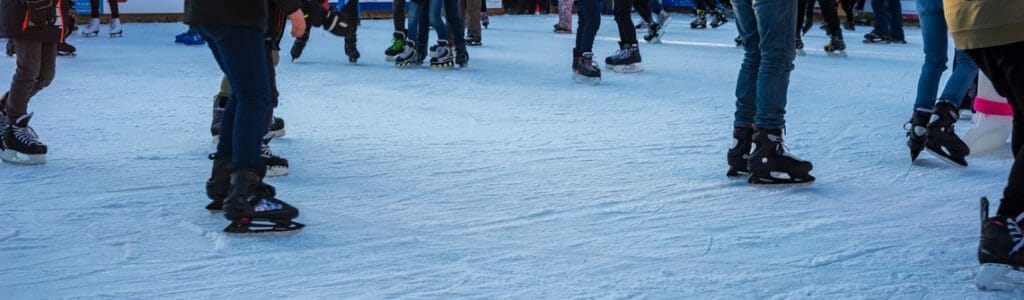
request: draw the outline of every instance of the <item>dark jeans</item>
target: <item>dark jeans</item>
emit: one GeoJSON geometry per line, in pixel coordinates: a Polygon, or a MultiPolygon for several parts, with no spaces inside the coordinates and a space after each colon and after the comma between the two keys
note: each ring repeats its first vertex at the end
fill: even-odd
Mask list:
{"type": "Polygon", "coordinates": [[[439,0],[423,0],[421,3],[411,2],[409,8],[408,27],[407,38],[415,42],[417,50],[420,56],[426,55],[427,44],[429,39],[429,30],[430,26],[428,17],[427,17],[430,1],[441,1],[439,0]]]}
{"type": "Polygon", "coordinates": [[[1014,112],[1011,144],[1013,154],[1015,158],[1004,193],[1004,198],[1001,202],[998,213],[1004,216],[1016,216],[1024,211],[1024,150],[1024,104],[1024,56],[1020,56],[1024,51],[1024,42],[1018,42],[1011,44],[987,48],[966,50],[967,53],[990,80],[998,93],[1007,99],[1014,112]]]}
{"type": "Polygon", "coordinates": [[[405,0],[393,0],[393,15],[394,29],[395,31],[406,32],[405,21],[406,8],[405,7],[405,0]]]}
{"type": "Polygon", "coordinates": [[[875,19],[874,30],[878,35],[889,36],[901,40],[905,39],[903,28],[902,9],[900,0],[871,0],[872,9],[875,19]]]}
{"type": "Polygon", "coordinates": [[[6,116],[12,124],[17,118],[27,114],[29,99],[50,84],[55,76],[56,48],[57,43],[46,43],[19,39],[14,41],[16,56],[16,69],[10,87],[7,102],[0,106],[4,107],[6,116]]]}
{"type": "Polygon", "coordinates": [[[578,21],[576,41],[576,48],[580,53],[591,52],[598,29],[599,30],[601,21],[600,10],[598,6],[597,0],[578,0],[578,21]]]}
{"type": "Polygon", "coordinates": [[[256,170],[263,167],[261,160],[261,146],[266,127],[265,118],[270,107],[271,97],[270,76],[268,70],[269,63],[264,37],[264,32],[255,28],[239,26],[226,26],[196,25],[196,30],[207,42],[219,67],[227,77],[232,87],[232,93],[225,107],[220,138],[216,154],[221,157],[230,156],[236,169],[249,169],[256,170]]]}
{"type": "MultiPolygon", "coordinates": [[[[614,0],[614,12],[615,20],[617,24],[620,37],[620,41],[626,44],[638,44],[635,27],[631,17],[632,2],[635,0],[614,0]]],[[[637,0],[640,1],[647,1],[645,0],[637,0]]]]}
{"type": "Polygon", "coordinates": [[[707,11],[716,9],[717,8],[717,4],[716,0],[696,0],[696,8],[699,10],[707,11]]]}
{"type": "MultiPolygon", "coordinates": [[[[99,12],[100,6],[99,0],[90,0],[91,10],[91,18],[99,18],[100,16],[99,12]]],[[[112,18],[119,18],[119,10],[117,0],[108,0],[110,12],[112,18]]]]}
{"type": "Polygon", "coordinates": [[[798,30],[804,25],[805,17],[812,20],[814,15],[813,10],[815,2],[816,1],[820,4],[823,20],[826,24],[829,34],[834,35],[841,36],[842,32],[839,25],[839,19],[837,9],[833,1],[831,0],[798,0],[798,7],[807,8],[809,13],[805,15],[802,10],[797,15],[797,26],[798,30]]]}
{"type": "Polygon", "coordinates": [[[793,62],[796,54],[795,45],[797,2],[790,0],[733,0],[737,26],[743,41],[744,57],[738,76],[736,90],[736,108],[734,125],[748,127],[753,124],[762,129],[779,129],[785,127],[785,116],[790,75],[794,67],[793,62]]]}
{"type": "Polygon", "coordinates": [[[637,13],[640,15],[644,22],[649,23],[654,23],[653,16],[652,18],[651,3],[654,1],[642,0],[634,0],[633,6],[637,13]]]}
{"type": "Polygon", "coordinates": [[[459,4],[459,0],[431,0],[429,7],[430,24],[435,30],[440,39],[447,39],[454,44],[458,52],[466,53],[464,24],[460,15],[459,4]],[[445,14],[442,17],[442,8],[445,14]]]}

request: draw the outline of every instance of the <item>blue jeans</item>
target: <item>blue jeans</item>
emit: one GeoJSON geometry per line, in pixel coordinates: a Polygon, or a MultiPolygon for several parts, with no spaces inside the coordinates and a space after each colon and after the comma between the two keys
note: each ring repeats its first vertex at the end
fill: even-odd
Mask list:
{"type": "Polygon", "coordinates": [[[790,75],[794,68],[797,2],[792,0],[733,0],[737,26],[743,41],[744,57],[738,76],[736,90],[736,108],[734,125],[748,127],[753,124],[762,129],[776,129],[785,127],[784,119],[790,75]]]}
{"type": "Polygon", "coordinates": [[[900,0],[871,0],[871,6],[875,19],[874,30],[877,34],[885,36],[890,36],[900,40],[905,39],[903,28],[902,8],[900,0]]]}
{"type": "Polygon", "coordinates": [[[216,61],[230,83],[233,91],[224,109],[220,138],[217,148],[217,156],[230,156],[235,169],[248,169],[257,170],[264,167],[261,160],[261,146],[266,127],[266,117],[271,101],[270,75],[268,69],[269,65],[264,32],[255,28],[239,26],[225,26],[195,25],[195,29],[206,41],[216,61]]]}
{"type": "Polygon", "coordinates": [[[578,24],[576,40],[576,48],[580,53],[591,52],[598,29],[599,30],[601,19],[600,11],[597,0],[582,0],[577,2],[579,7],[578,10],[578,24]]]}
{"type": "Polygon", "coordinates": [[[978,68],[964,51],[955,50],[954,57],[956,65],[940,96],[936,99],[938,88],[942,74],[947,67],[949,44],[948,30],[944,15],[942,0],[916,0],[924,46],[925,59],[918,82],[917,96],[914,108],[918,109],[931,110],[936,100],[946,101],[958,107],[961,103],[966,93],[971,86],[978,73],[978,68]]]}
{"type": "Polygon", "coordinates": [[[421,51],[420,55],[425,55],[420,49],[425,49],[429,38],[429,25],[428,20],[426,17],[428,8],[431,2],[440,2],[440,0],[424,0],[420,3],[410,1],[408,16],[407,37],[416,43],[417,51],[421,51]]]}
{"type": "Polygon", "coordinates": [[[456,46],[459,52],[463,52],[466,50],[464,36],[465,32],[464,25],[460,17],[459,4],[458,0],[431,0],[430,6],[430,22],[432,27],[434,27],[438,35],[438,39],[447,39],[456,46]],[[444,7],[445,19],[442,21],[441,10],[444,7]]]}

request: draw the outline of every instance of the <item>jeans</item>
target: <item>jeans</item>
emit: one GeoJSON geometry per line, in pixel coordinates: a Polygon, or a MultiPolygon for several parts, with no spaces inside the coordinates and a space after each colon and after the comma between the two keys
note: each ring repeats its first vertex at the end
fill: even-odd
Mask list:
{"type": "Polygon", "coordinates": [[[754,125],[762,129],[779,129],[785,126],[784,118],[790,74],[794,68],[797,2],[790,0],[733,0],[737,26],[743,41],[744,57],[738,76],[736,90],[736,108],[734,125],[748,127],[754,125]]]}
{"type": "Polygon", "coordinates": [[[459,14],[459,0],[432,0],[429,5],[430,11],[429,15],[431,26],[434,27],[439,39],[447,39],[454,44],[459,52],[465,52],[464,25],[459,14]],[[442,20],[441,11],[443,6],[446,20],[442,20]]]}
{"type": "Polygon", "coordinates": [[[28,113],[28,104],[31,98],[43,89],[51,84],[55,76],[55,67],[57,52],[57,42],[42,42],[20,39],[15,39],[14,45],[16,54],[16,68],[11,83],[6,103],[0,104],[10,123],[14,123],[20,117],[28,113]]]}
{"type": "Polygon", "coordinates": [[[902,9],[900,0],[871,0],[872,10],[875,17],[874,32],[880,35],[889,36],[901,40],[905,39],[903,28],[902,9]]]}
{"type": "Polygon", "coordinates": [[[998,215],[1009,216],[1016,216],[1024,211],[1024,58],[1019,54],[1024,52],[1024,42],[1015,42],[1017,43],[986,48],[966,50],[966,52],[990,80],[998,93],[1007,99],[1014,112],[1011,142],[1012,152],[1015,157],[1004,193],[1004,198],[1001,202],[998,211],[998,215]]]}
{"type": "Polygon", "coordinates": [[[597,32],[599,29],[601,21],[600,11],[598,7],[598,0],[579,0],[577,33],[576,40],[576,48],[581,53],[591,52],[597,32]]]}
{"type": "Polygon", "coordinates": [[[421,56],[425,54],[429,37],[429,21],[426,17],[429,2],[436,2],[441,0],[423,0],[422,2],[418,3],[414,1],[411,2],[409,7],[408,26],[407,38],[416,43],[416,48],[421,56]]]}
{"type": "MultiPolygon", "coordinates": [[[[620,37],[620,42],[627,44],[638,44],[636,33],[636,30],[631,16],[632,0],[614,0],[615,7],[614,8],[614,12],[615,20],[617,24],[620,37]]],[[[639,1],[647,1],[645,0],[636,0],[639,1]]]]}
{"type": "MultiPolygon", "coordinates": [[[[940,80],[948,59],[949,42],[948,31],[943,10],[943,4],[941,0],[917,0],[917,7],[922,33],[924,47],[925,59],[918,82],[917,96],[914,108],[918,109],[931,110],[935,103],[940,80]]],[[[965,95],[972,84],[978,73],[978,68],[963,51],[955,50],[954,57],[956,65],[938,100],[949,102],[955,106],[959,107],[965,95]]]]}
{"type": "Polygon", "coordinates": [[[264,167],[261,161],[261,146],[266,127],[265,118],[271,103],[271,94],[268,57],[263,31],[255,28],[240,26],[228,26],[196,25],[196,30],[207,42],[220,68],[227,77],[232,88],[232,93],[226,105],[222,119],[220,140],[217,147],[217,156],[230,156],[235,169],[246,169],[257,170],[264,167]]]}

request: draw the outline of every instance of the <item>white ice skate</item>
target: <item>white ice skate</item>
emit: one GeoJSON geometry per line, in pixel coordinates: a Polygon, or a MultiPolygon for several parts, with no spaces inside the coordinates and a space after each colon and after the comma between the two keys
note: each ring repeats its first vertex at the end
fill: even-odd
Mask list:
{"type": "Polygon", "coordinates": [[[112,18],[110,24],[110,32],[109,30],[110,37],[122,37],[123,32],[123,28],[119,19],[120,18],[112,18]]]}
{"type": "Polygon", "coordinates": [[[989,79],[979,72],[978,94],[975,100],[975,107],[976,113],[972,119],[972,125],[963,136],[963,140],[969,147],[972,153],[978,153],[1002,149],[1005,145],[1012,131],[1013,113],[1006,99],[998,95],[989,79]]]}
{"type": "Polygon", "coordinates": [[[981,270],[975,279],[976,287],[981,290],[997,290],[1012,291],[1017,290],[1024,291],[1024,280],[1022,280],[1021,269],[1009,265],[989,263],[981,265],[981,270]],[[1012,274],[1015,276],[1007,276],[1012,274]]]}
{"type": "Polygon", "coordinates": [[[606,64],[607,68],[619,73],[636,73],[644,71],[642,63],[631,63],[633,64],[621,65],[612,65],[606,64]]]}
{"type": "Polygon", "coordinates": [[[93,37],[97,36],[100,30],[100,19],[98,18],[94,18],[89,21],[89,22],[85,29],[83,29],[82,34],[85,37],[93,37]]]}

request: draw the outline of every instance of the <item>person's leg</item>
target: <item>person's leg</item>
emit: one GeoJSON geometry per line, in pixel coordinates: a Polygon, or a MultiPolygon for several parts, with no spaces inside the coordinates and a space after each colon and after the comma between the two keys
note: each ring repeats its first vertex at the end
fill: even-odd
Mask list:
{"type": "Polygon", "coordinates": [[[52,82],[55,76],[55,72],[57,51],[57,43],[42,43],[40,49],[39,74],[36,80],[35,85],[31,93],[30,97],[34,96],[40,91],[49,86],[52,82]]]}
{"type": "Polygon", "coordinates": [[[449,36],[452,37],[451,41],[456,46],[458,51],[463,53],[466,51],[465,36],[465,26],[460,14],[459,5],[459,0],[443,0],[443,6],[446,22],[450,29],[449,36]]]}
{"type": "Polygon", "coordinates": [[[788,0],[760,0],[753,5],[756,16],[757,30],[760,38],[759,49],[761,53],[761,62],[758,70],[756,98],[757,106],[757,112],[754,119],[754,124],[761,129],[779,129],[784,128],[790,73],[794,68],[793,61],[795,57],[795,44],[791,37],[795,36],[796,2],[788,0]]]}
{"type": "Polygon", "coordinates": [[[957,65],[953,70],[951,76],[947,81],[942,93],[939,97],[939,100],[947,101],[960,108],[966,94],[971,88],[977,78],[978,68],[965,53],[959,50],[954,50],[954,59],[957,65]]]}
{"type": "Polygon", "coordinates": [[[20,39],[15,41],[16,59],[16,69],[12,79],[5,107],[6,111],[5,113],[10,124],[22,116],[28,114],[28,104],[32,96],[37,92],[38,80],[41,74],[43,50],[43,43],[20,39]]]}
{"type": "Polygon", "coordinates": [[[871,0],[871,4],[872,10],[874,17],[874,32],[879,35],[884,36],[891,36],[890,28],[890,24],[891,18],[889,15],[888,2],[890,0],[871,0]]]}
{"type": "Polygon", "coordinates": [[[468,24],[468,35],[480,39],[482,35],[481,15],[479,12],[481,3],[485,0],[462,0],[461,2],[465,5],[463,14],[465,17],[468,24]]]}
{"type": "Polygon", "coordinates": [[[569,30],[571,33],[572,29],[572,16],[573,4],[574,0],[559,0],[559,20],[558,25],[563,29],[569,30]]]}
{"type": "Polygon", "coordinates": [[[435,30],[437,34],[439,40],[446,39],[449,37],[447,23],[446,25],[442,16],[442,10],[447,1],[448,0],[432,0],[429,4],[429,14],[430,24],[435,30]]]}
{"type": "Polygon", "coordinates": [[[640,15],[644,22],[651,23],[655,22],[652,15],[649,2],[648,0],[634,0],[634,5],[636,12],[640,15]]]}
{"type": "Polygon", "coordinates": [[[948,34],[942,7],[942,0],[917,0],[916,5],[921,28],[923,43],[923,48],[925,56],[917,86],[917,95],[914,106],[915,110],[924,110],[931,111],[937,99],[938,88],[942,74],[947,69],[948,34]]]}
{"type": "Polygon", "coordinates": [[[761,53],[759,48],[760,38],[757,21],[752,4],[752,0],[732,0],[736,16],[736,22],[739,33],[743,41],[744,57],[738,75],[735,92],[736,100],[736,110],[734,116],[734,127],[751,127],[754,123],[754,118],[757,111],[756,101],[757,97],[756,93],[757,79],[761,61],[761,53]]]}
{"type": "Polygon", "coordinates": [[[891,36],[897,40],[904,41],[905,37],[903,29],[903,23],[902,6],[900,0],[888,0],[889,2],[887,6],[889,10],[889,14],[888,15],[890,19],[888,23],[890,27],[889,32],[891,36]]]}
{"type": "Polygon", "coordinates": [[[656,14],[660,14],[663,10],[663,6],[660,0],[649,0],[649,6],[651,11],[656,14]]]}
{"type": "Polygon", "coordinates": [[[108,0],[111,17],[112,18],[119,18],[119,15],[118,0],[108,0]]]}
{"type": "Polygon", "coordinates": [[[100,16],[100,12],[99,14],[100,8],[100,1],[98,0],[90,0],[91,15],[90,13],[91,18],[99,18],[100,16]]]}
{"type": "MultiPolygon", "coordinates": [[[[840,22],[837,9],[835,5],[834,0],[818,0],[818,3],[821,9],[821,12],[823,19],[827,24],[827,29],[829,30],[829,34],[833,36],[842,36],[842,31],[840,27],[840,22]]],[[[813,5],[811,5],[812,9],[811,10],[813,17],[813,5]]],[[[814,1],[808,1],[813,4],[814,1]]]]}
{"type": "Polygon", "coordinates": [[[595,38],[600,26],[600,11],[598,5],[597,0],[581,0],[579,2],[578,23],[576,45],[580,53],[593,52],[593,46],[595,38]]]}
{"type": "Polygon", "coordinates": [[[840,4],[844,12],[846,21],[848,24],[852,24],[856,21],[855,20],[854,18],[855,14],[853,10],[854,0],[840,0],[840,4]]]}
{"type": "Polygon", "coordinates": [[[797,0],[797,7],[802,9],[797,13],[796,18],[796,25],[798,32],[802,29],[803,25],[805,22],[806,14],[804,14],[802,8],[806,7],[810,1],[813,6],[813,0],[797,0]]]}
{"type": "Polygon", "coordinates": [[[412,41],[419,43],[418,39],[420,35],[421,30],[419,30],[421,18],[423,13],[424,7],[423,3],[417,3],[411,1],[409,4],[408,19],[407,34],[407,38],[412,41]]]}
{"type": "Polygon", "coordinates": [[[631,18],[631,2],[634,0],[615,0],[614,16],[617,24],[621,42],[627,44],[638,44],[634,24],[631,18]]]}
{"type": "Polygon", "coordinates": [[[407,34],[405,22],[406,15],[405,3],[407,2],[404,0],[393,0],[393,18],[394,30],[399,32],[403,32],[407,34]]]}

